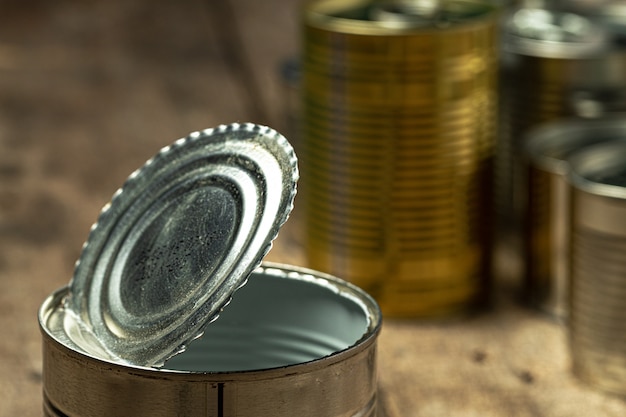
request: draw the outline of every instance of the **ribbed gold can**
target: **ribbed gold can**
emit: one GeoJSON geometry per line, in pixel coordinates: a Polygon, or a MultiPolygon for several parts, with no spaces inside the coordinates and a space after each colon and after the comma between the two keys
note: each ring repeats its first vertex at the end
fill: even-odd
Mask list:
{"type": "Polygon", "coordinates": [[[461,312],[484,299],[490,270],[490,231],[491,185],[497,101],[497,11],[493,6],[475,1],[420,2],[416,1],[375,2],[359,0],[320,0],[309,3],[304,12],[303,75],[302,177],[300,187],[303,203],[307,258],[311,267],[338,274],[362,287],[375,296],[385,314],[393,316],[433,316],[461,312]]]}

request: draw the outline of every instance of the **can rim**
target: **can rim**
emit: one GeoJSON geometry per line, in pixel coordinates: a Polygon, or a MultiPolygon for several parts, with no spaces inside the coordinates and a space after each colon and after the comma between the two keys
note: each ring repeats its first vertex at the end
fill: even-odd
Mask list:
{"type": "Polygon", "coordinates": [[[445,3],[448,7],[452,5],[479,8],[476,17],[438,27],[433,25],[412,25],[408,22],[380,22],[368,20],[351,19],[332,15],[340,12],[344,12],[359,7],[364,7],[373,3],[371,0],[310,0],[305,3],[303,16],[307,25],[321,29],[346,34],[372,36],[395,35],[409,35],[422,34],[426,35],[444,32],[461,31],[484,25],[485,17],[495,18],[498,14],[499,9],[494,5],[470,0],[454,0],[445,3]]]}
{"type": "Polygon", "coordinates": [[[525,135],[524,148],[524,156],[529,159],[531,164],[544,170],[557,174],[566,175],[569,169],[568,159],[573,154],[588,146],[604,142],[610,142],[616,140],[626,140],[626,120],[618,117],[609,117],[593,120],[567,119],[543,125],[531,130],[525,135]]]}
{"type": "Polygon", "coordinates": [[[113,359],[109,359],[93,354],[82,349],[78,346],[64,333],[59,337],[50,330],[48,323],[55,310],[63,306],[62,300],[69,292],[69,286],[61,287],[52,293],[41,305],[38,312],[39,326],[43,336],[56,344],[64,347],[68,355],[88,358],[113,368],[126,370],[131,369],[141,375],[188,379],[204,378],[208,375],[217,380],[227,380],[235,376],[249,380],[269,379],[286,374],[303,373],[316,368],[321,361],[328,365],[340,362],[365,350],[375,342],[382,328],[382,313],[376,301],[366,292],[353,284],[332,275],[306,268],[278,263],[264,261],[253,273],[269,273],[279,279],[293,279],[324,286],[337,295],[353,301],[363,310],[368,322],[367,329],[361,338],[348,347],[319,358],[300,363],[270,368],[262,369],[231,371],[189,371],[155,367],[143,366],[130,363],[121,363],[113,359]]]}

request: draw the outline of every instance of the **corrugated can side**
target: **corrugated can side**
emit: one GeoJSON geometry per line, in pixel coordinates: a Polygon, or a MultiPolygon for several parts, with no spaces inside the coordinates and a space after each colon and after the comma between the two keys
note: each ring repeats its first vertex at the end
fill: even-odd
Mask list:
{"type": "Polygon", "coordinates": [[[203,338],[191,343],[186,351],[168,361],[163,368],[148,368],[113,362],[99,357],[87,333],[75,327],[63,304],[69,288],[63,288],[49,297],[40,309],[40,321],[43,337],[43,373],[44,415],[52,417],[156,416],[249,417],[325,416],[330,417],[360,416],[375,417],[377,407],[376,340],[381,324],[380,312],[374,300],[356,287],[336,278],[307,269],[267,263],[250,275],[250,282],[238,291],[219,319],[209,325],[203,338]]]}
{"type": "Polygon", "coordinates": [[[574,374],[582,380],[598,389],[626,396],[626,310],[625,306],[626,286],[626,209],[626,142],[614,142],[593,146],[570,159],[570,176],[572,201],[571,222],[571,281],[570,340],[574,374]]]}
{"type": "Polygon", "coordinates": [[[536,8],[518,8],[507,16],[503,25],[502,64],[501,122],[497,148],[494,195],[499,247],[504,247],[503,252],[520,267],[515,270],[506,272],[514,279],[521,279],[525,273],[522,260],[523,230],[522,220],[525,205],[523,153],[529,131],[544,124],[575,117],[590,119],[625,111],[626,55],[623,49],[616,47],[606,29],[586,16],[561,11],[536,8]]]}
{"type": "Polygon", "coordinates": [[[303,147],[300,153],[304,174],[299,185],[306,212],[304,221],[308,266],[342,276],[364,288],[378,300],[385,314],[400,316],[434,316],[462,312],[483,300],[489,275],[491,186],[497,99],[496,86],[496,10],[487,4],[469,1],[447,1],[438,14],[455,17],[443,23],[394,11],[382,13],[368,1],[313,1],[305,9],[303,48],[303,147]],[[375,18],[395,13],[393,20],[375,18]]]}
{"type": "Polygon", "coordinates": [[[523,216],[525,275],[524,284],[526,301],[556,318],[563,319],[567,317],[569,288],[568,283],[569,185],[567,181],[568,164],[567,159],[591,145],[616,140],[626,141],[626,120],[618,118],[603,118],[594,120],[571,119],[546,124],[529,132],[525,139],[526,188],[523,193],[526,197],[523,216]]]}

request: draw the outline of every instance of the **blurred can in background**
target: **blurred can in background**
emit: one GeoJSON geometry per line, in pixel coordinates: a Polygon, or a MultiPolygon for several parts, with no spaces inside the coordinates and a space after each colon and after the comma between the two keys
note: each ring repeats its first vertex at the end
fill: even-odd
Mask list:
{"type": "Polygon", "coordinates": [[[302,178],[299,186],[305,210],[304,228],[309,266],[342,276],[362,287],[375,296],[385,314],[396,316],[434,316],[462,312],[485,299],[490,268],[491,239],[492,175],[497,117],[497,8],[478,1],[410,1],[318,0],[307,4],[304,15],[303,62],[302,178]]]}
{"type": "Polygon", "coordinates": [[[562,119],[575,117],[589,119],[600,117],[626,109],[626,55],[623,48],[601,23],[585,15],[555,10],[522,7],[511,11],[503,21],[501,125],[497,149],[494,195],[496,204],[498,261],[502,258],[507,269],[499,272],[508,277],[519,279],[525,274],[522,253],[524,200],[523,165],[524,142],[530,129],[562,119]]]}
{"type": "Polygon", "coordinates": [[[610,31],[613,35],[623,39],[626,37],[626,3],[622,0],[568,0],[559,2],[570,10],[591,17],[597,21],[610,31]]]}
{"type": "Polygon", "coordinates": [[[572,196],[571,227],[571,277],[570,340],[574,374],[582,380],[597,388],[626,396],[626,186],[626,142],[616,141],[591,147],[570,158],[570,179],[572,196]]]}
{"type": "Polygon", "coordinates": [[[569,299],[568,271],[569,221],[569,186],[566,178],[569,168],[567,160],[578,152],[584,151],[587,147],[595,144],[617,140],[626,141],[626,118],[614,118],[590,120],[571,119],[546,124],[530,131],[525,139],[526,165],[525,193],[526,197],[523,223],[524,227],[524,258],[526,267],[525,286],[526,296],[530,303],[558,319],[563,319],[567,317],[569,299]]]}

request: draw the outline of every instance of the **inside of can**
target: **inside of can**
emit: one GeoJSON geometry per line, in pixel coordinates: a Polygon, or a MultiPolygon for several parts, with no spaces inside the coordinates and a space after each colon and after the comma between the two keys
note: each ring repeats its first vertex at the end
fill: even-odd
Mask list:
{"type": "Polygon", "coordinates": [[[529,135],[526,145],[526,150],[535,163],[550,171],[555,170],[567,170],[565,166],[570,158],[587,147],[603,143],[626,140],[626,123],[618,119],[601,119],[593,121],[586,121],[582,122],[576,121],[557,122],[545,125],[529,135]]]}
{"type": "Polygon", "coordinates": [[[253,273],[247,284],[235,292],[231,302],[216,321],[207,326],[204,336],[191,343],[187,350],[166,362],[164,369],[200,372],[229,372],[275,368],[302,363],[322,358],[355,345],[368,332],[370,321],[367,312],[355,296],[315,281],[282,278],[269,274],[253,273]]]}
{"type": "Polygon", "coordinates": [[[585,189],[594,194],[603,195],[622,199],[626,199],[626,167],[624,163],[626,159],[626,142],[619,140],[603,143],[591,146],[572,156],[569,160],[571,170],[570,175],[570,179],[574,186],[585,189]]]}

